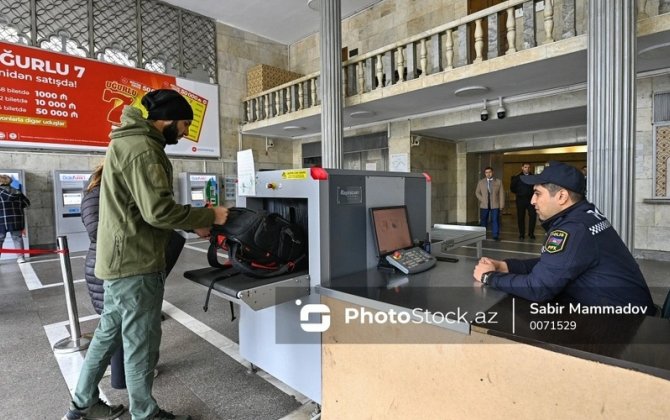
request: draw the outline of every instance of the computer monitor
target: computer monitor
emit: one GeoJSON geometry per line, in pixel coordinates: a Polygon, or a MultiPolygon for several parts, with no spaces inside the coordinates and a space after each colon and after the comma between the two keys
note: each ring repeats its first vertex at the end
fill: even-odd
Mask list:
{"type": "Polygon", "coordinates": [[[373,228],[375,236],[377,248],[380,257],[383,257],[401,249],[411,248],[413,244],[411,237],[408,220],[408,215],[406,206],[395,206],[391,207],[370,208],[373,228]]]}

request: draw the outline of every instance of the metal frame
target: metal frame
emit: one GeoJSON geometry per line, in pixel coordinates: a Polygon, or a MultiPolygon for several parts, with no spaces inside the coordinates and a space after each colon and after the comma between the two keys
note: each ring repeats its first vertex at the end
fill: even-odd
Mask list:
{"type": "MultiPolygon", "coordinates": [[[[99,59],[98,55],[110,48],[122,53],[135,62],[135,67],[145,69],[148,63],[159,56],[166,57],[176,46],[177,52],[173,54],[174,60],[165,63],[165,70],[172,68],[175,75],[209,83],[217,83],[217,49],[216,20],[157,0],[133,0],[121,1],[99,0],[53,0],[47,1],[27,0],[0,0],[0,29],[9,28],[16,30],[19,42],[43,48],[43,43],[57,36],[62,41],[57,51],[99,59]],[[142,5],[148,10],[168,9],[176,14],[177,33],[173,43],[162,45],[163,38],[152,33],[142,35],[142,5]],[[128,7],[133,2],[135,22],[127,25],[125,17],[129,14],[128,7]],[[146,60],[143,54],[157,47],[159,52],[146,60]],[[183,25],[186,17],[191,21],[191,25],[183,25]],[[100,22],[113,22],[109,27],[100,22]],[[30,24],[25,25],[29,18],[30,24]]],[[[166,16],[159,14],[150,18],[156,27],[166,27],[175,21],[166,16]]],[[[115,64],[128,65],[125,60],[107,59],[115,64]]],[[[18,42],[12,39],[3,38],[0,30],[0,39],[9,42],[18,42]]]]}
{"type": "Polygon", "coordinates": [[[439,240],[432,245],[440,245],[440,253],[447,253],[448,251],[475,243],[476,245],[478,258],[482,258],[482,241],[486,239],[486,228],[478,226],[467,226],[443,224],[434,224],[431,233],[431,240],[439,240]]]}

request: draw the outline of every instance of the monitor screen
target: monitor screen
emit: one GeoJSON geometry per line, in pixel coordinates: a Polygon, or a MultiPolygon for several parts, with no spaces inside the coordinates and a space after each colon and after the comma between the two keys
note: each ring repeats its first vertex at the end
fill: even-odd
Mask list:
{"type": "Polygon", "coordinates": [[[395,207],[371,208],[372,222],[376,240],[379,256],[384,256],[400,249],[411,248],[413,244],[410,233],[406,206],[397,206],[395,207]]]}
{"type": "Polygon", "coordinates": [[[78,193],[63,193],[63,205],[66,206],[78,206],[81,204],[82,198],[82,193],[80,192],[78,193]]]}
{"type": "Polygon", "coordinates": [[[191,192],[191,201],[200,201],[204,200],[204,194],[203,190],[197,190],[191,192]]]}

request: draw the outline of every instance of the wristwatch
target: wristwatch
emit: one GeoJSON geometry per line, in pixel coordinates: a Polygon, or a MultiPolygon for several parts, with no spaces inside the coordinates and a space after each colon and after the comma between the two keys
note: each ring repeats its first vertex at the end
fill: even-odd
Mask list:
{"type": "Polygon", "coordinates": [[[491,277],[495,272],[496,271],[488,271],[490,272],[483,273],[480,280],[483,284],[488,285],[490,285],[489,284],[491,277]]]}

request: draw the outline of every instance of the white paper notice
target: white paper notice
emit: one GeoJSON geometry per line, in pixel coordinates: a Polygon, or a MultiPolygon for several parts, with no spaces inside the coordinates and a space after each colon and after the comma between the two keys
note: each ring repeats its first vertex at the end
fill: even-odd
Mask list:
{"type": "Polygon", "coordinates": [[[252,196],[256,194],[255,187],[255,170],[252,149],[242,150],[237,152],[237,167],[238,189],[238,195],[243,196],[252,196]]]}
{"type": "Polygon", "coordinates": [[[377,169],[377,165],[376,162],[372,161],[374,162],[367,161],[365,166],[366,170],[368,170],[373,171],[377,169]]]}
{"type": "Polygon", "coordinates": [[[408,158],[408,154],[404,153],[399,154],[390,154],[390,171],[397,172],[409,172],[408,158]]]}

